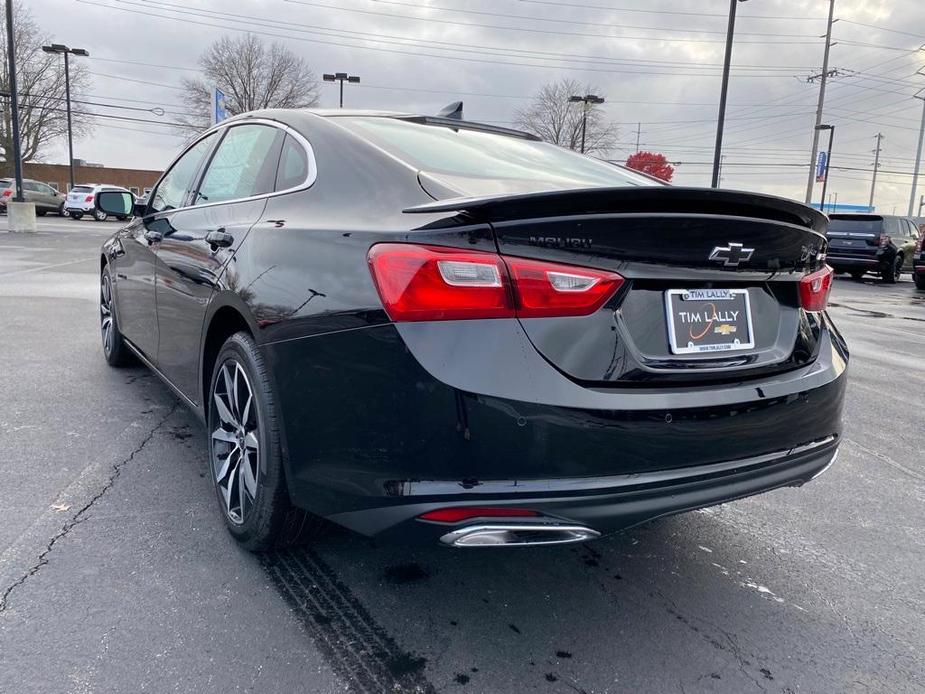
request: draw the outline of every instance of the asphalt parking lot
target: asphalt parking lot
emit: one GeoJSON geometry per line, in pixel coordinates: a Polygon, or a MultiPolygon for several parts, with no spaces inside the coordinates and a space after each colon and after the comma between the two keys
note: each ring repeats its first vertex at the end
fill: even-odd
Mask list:
{"type": "Polygon", "coordinates": [[[5,218],[0,220],[0,476],[0,692],[244,691],[267,692],[786,692],[925,692],[925,485],[921,423],[925,394],[925,292],[916,292],[908,276],[894,286],[837,279],[831,312],[852,348],[844,443],[837,464],[814,483],[663,520],[589,544],[562,548],[471,551],[380,546],[345,532],[334,532],[312,547],[259,557],[239,551],[221,525],[206,470],[203,429],[159,380],[141,367],[116,371],[106,366],[99,347],[97,301],[98,247],[117,224],[42,218],[37,235],[5,234],[5,218]]]}

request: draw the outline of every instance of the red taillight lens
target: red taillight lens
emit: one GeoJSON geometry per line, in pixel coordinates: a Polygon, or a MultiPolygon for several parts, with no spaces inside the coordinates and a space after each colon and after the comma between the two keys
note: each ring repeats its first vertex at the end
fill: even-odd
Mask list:
{"type": "Polygon", "coordinates": [[[889,245],[891,241],[891,237],[886,234],[882,234],[879,238],[879,247],[884,248],[889,245]]]}
{"type": "Polygon", "coordinates": [[[497,518],[502,517],[506,518],[519,517],[537,517],[539,513],[530,509],[479,507],[452,507],[439,509],[427,512],[418,516],[418,519],[439,522],[454,523],[475,518],[497,518]]]}
{"type": "Polygon", "coordinates": [[[6,188],[8,189],[3,190],[2,197],[11,197],[13,193],[12,189],[10,188],[6,188]]]}
{"type": "Polygon", "coordinates": [[[385,243],[372,246],[368,259],[373,279],[388,316],[395,322],[495,318],[568,316],[587,315],[599,309],[625,281],[620,275],[604,271],[512,257],[502,257],[494,253],[433,246],[385,243]]]}
{"type": "Polygon", "coordinates": [[[369,249],[368,260],[373,278],[386,311],[393,322],[514,317],[507,272],[499,256],[492,253],[439,247],[404,244],[378,244],[369,249]]]}
{"type": "Polygon", "coordinates": [[[923,248],[923,242],[925,242],[925,232],[923,232],[918,239],[915,246],[915,253],[920,253],[923,248]]]}
{"type": "Polygon", "coordinates": [[[812,312],[822,311],[826,308],[834,274],[831,267],[825,266],[820,270],[805,276],[801,279],[799,284],[800,304],[805,311],[812,312]]]}
{"type": "Polygon", "coordinates": [[[85,199],[85,202],[92,202],[94,201],[94,197],[91,193],[91,195],[87,195],[85,199]]]}

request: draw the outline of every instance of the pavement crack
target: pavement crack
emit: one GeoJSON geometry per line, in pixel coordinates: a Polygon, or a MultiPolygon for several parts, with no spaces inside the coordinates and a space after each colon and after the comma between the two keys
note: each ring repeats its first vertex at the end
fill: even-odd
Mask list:
{"type": "Polygon", "coordinates": [[[105,483],[49,540],[37,558],[36,562],[6,588],[0,596],[0,613],[4,612],[8,607],[9,598],[12,593],[49,563],[48,557],[60,540],[65,537],[77,526],[88,519],[87,513],[113,486],[123,470],[146,446],[153,438],[158,430],[179,408],[180,403],[176,402],[169,410],[151,429],[126,458],[112,465],[112,469],[105,483]]]}

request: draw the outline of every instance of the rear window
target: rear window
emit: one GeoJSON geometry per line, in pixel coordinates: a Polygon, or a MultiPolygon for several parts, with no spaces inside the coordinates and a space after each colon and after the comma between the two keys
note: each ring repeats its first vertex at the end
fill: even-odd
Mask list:
{"type": "Polygon", "coordinates": [[[884,229],[885,221],[882,217],[860,216],[851,216],[839,217],[831,216],[829,222],[828,231],[866,233],[878,234],[884,229]]]}
{"type": "Polygon", "coordinates": [[[488,194],[498,187],[498,182],[510,181],[509,189],[525,192],[592,187],[623,187],[660,185],[651,179],[555,145],[502,134],[438,125],[428,125],[389,117],[338,117],[337,122],[419,170],[443,180],[468,195],[488,194]]]}
{"type": "Polygon", "coordinates": [[[92,192],[92,188],[88,186],[74,186],[70,192],[83,193],[87,193],[92,192]]]}
{"type": "Polygon", "coordinates": [[[0,180],[0,189],[2,189],[7,188],[11,186],[12,182],[8,180],[0,180]]]}

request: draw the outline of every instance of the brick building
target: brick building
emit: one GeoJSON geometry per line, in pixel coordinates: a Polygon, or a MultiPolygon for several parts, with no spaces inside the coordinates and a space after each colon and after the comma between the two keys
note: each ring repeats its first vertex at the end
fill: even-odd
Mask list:
{"type": "MultiPolygon", "coordinates": [[[[108,184],[127,188],[137,195],[142,195],[150,191],[161,175],[162,171],[115,168],[93,164],[75,159],[75,184],[108,184]]],[[[28,162],[23,165],[23,177],[46,183],[60,191],[67,191],[69,187],[69,167],[65,164],[52,164],[28,162]]]]}

